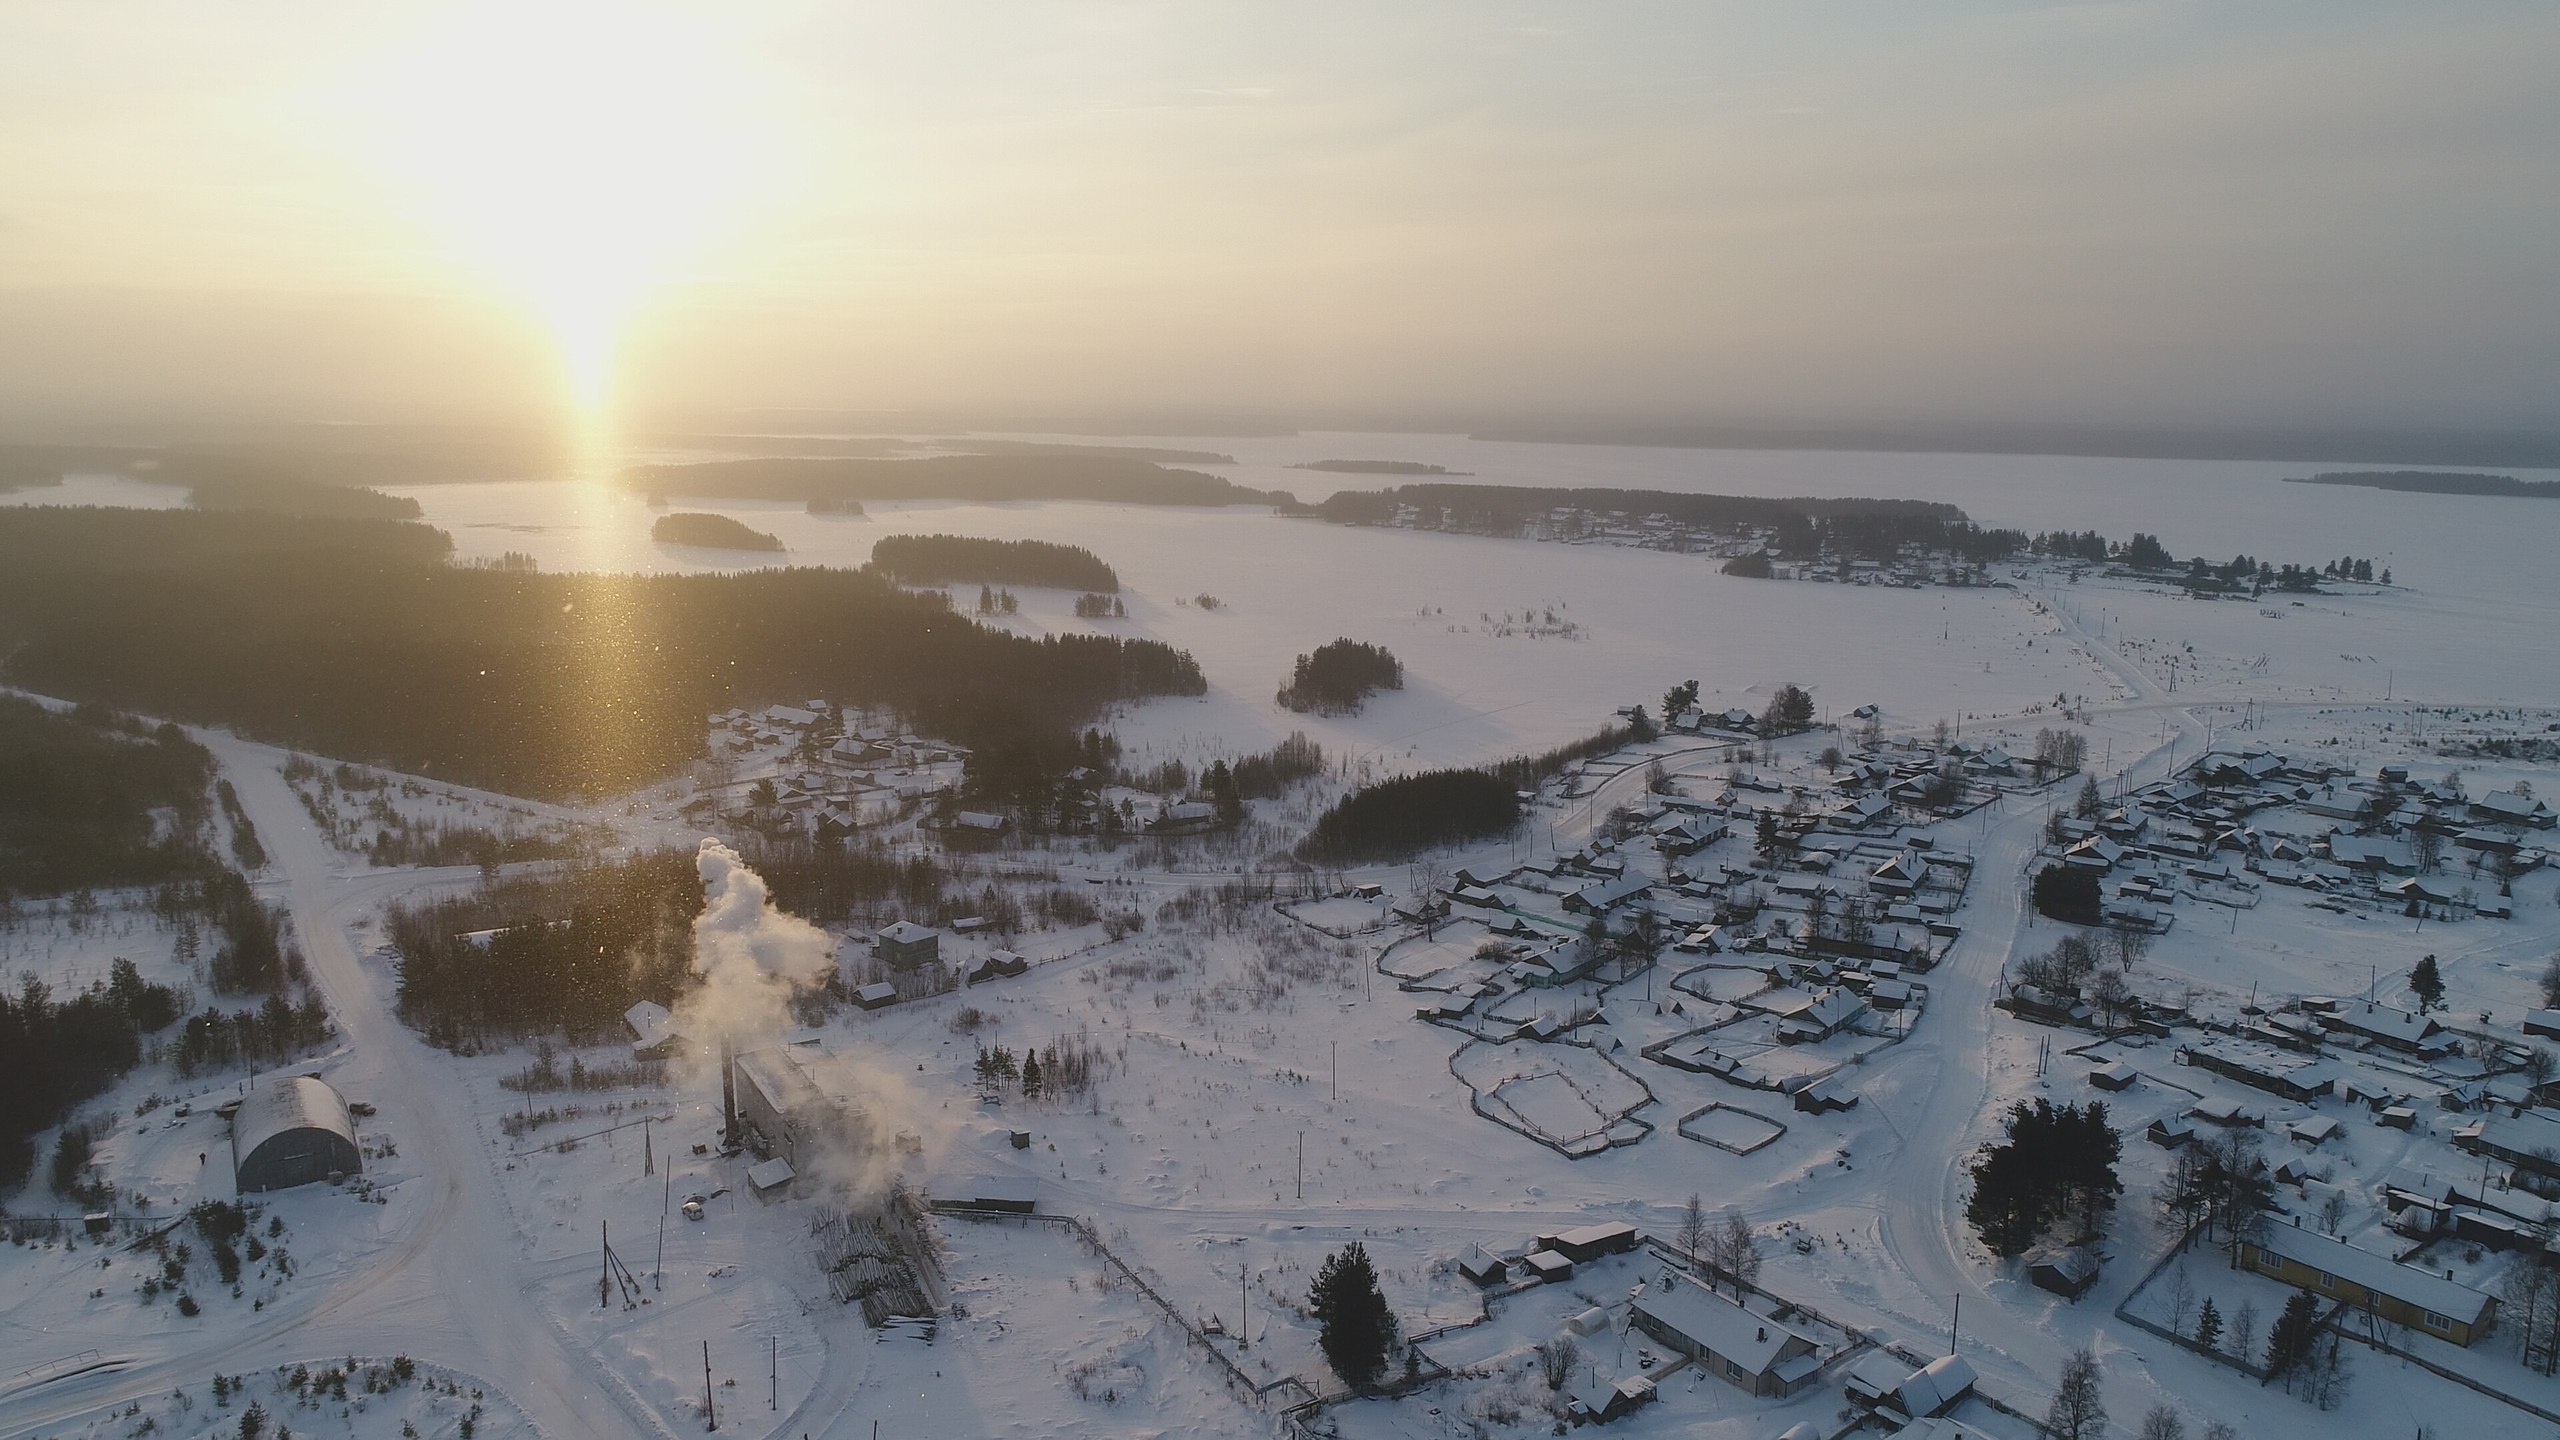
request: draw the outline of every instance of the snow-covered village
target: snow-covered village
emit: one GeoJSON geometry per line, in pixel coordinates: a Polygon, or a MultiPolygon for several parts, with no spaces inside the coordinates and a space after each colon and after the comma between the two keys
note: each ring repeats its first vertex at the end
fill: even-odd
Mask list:
{"type": "MultiPolygon", "coordinates": [[[[1103,547],[1135,526],[1254,527],[1263,561],[1202,566],[1203,546],[1122,541],[1107,608],[1082,587],[893,577],[885,590],[999,635],[1154,635],[1199,661],[1200,691],[1106,702],[1054,752],[1025,757],[1005,729],[807,683],[693,713],[694,757],[638,786],[473,786],[466,752],[419,749],[409,769],[110,706],[23,685],[8,718],[22,751],[83,781],[77,844],[25,861],[0,927],[16,1034],[84,1035],[49,1112],[23,1111],[0,1318],[12,1340],[0,1434],[686,1434],[1521,1436],[1589,1426],[1634,1436],[2027,1440],[2085,1413],[2209,1434],[2547,1435],[2559,1352],[2560,906],[2549,871],[2555,680],[2492,624],[2466,665],[2511,677],[2517,701],[2453,703],[2437,620],[2485,582],[2403,543],[2393,584],[2331,576],[2282,600],[2032,538],[1958,584],[1809,586],[1728,570],[1723,548],[1791,543],[1745,524],[1712,550],[1415,531],[1236,507],[873,505],[862,521],[729,500],[808,563],[883,561],[889,535],[1031,530],[1103,547]],[[1381,576],[1299,596],[1289,577],[1340,544],[1406,550],[1381,576]]],[[[572,525],[540,483],[415,489],[429,524],[523,557],[479,573],[544,575],[685,501],[630,494],[572,525]]],[[[146,520],[166,486],[102,473],[63,482],[146,520]]],[[[674,545],[661,573],[717,573],[753,562],[674,545]]],[[[1019,568],[1058,540],[958,555],[1019,568]]]]}
{"type": "Polygon", "coordinates": [[[2560,1427],[2560,252],[2560,8],[2348,0],[1586,5],[568,0],[60,4],[0,4],[0,1440],[2556,1440],[2560,1427]]]}

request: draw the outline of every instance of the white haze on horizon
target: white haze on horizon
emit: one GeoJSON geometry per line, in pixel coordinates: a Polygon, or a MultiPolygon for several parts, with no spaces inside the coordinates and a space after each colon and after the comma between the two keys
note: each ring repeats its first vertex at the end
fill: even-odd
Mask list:
{"type": "MultiPolygon", "coordinates": [[[[621,347],[622,400],[634,406],[1254,409],[1295,413],[1900,421],[2547,428],[2560,320],[2560,7],[2412,7],[2362,0],[1790,6],[1674,3],[1255,7],[1089,0],[1046,6],[526,1],[552,24],[510,26],[505,6],[413,0],[350,9],[294,0],[211,7],[18,5],[0,24],[0,372],[0,425],[173,411],[364,419],[541,411],[558,369],[540,298],[512,294],[411,203],[385,95],[475,107],[481,88],[577,68],[471,60],[576,38],[581,12],[673,79],[598,81],[605,103],[708,95],[698,131],[725,148],[655,172],[618,150],[663,142],[664,115],[525,135],[527,155],[599,153],[566,190],[596,200],[561,226],[611,236],[616,215],[727,206],[684,254],[599,257],[659,267],[621,347]],[[775,171],[753,195],[627,193],[634,175],[676,183],[740,151],[775,171]],[[464,73],[403,72],[426,54],[464,73]],[[687,43],[648,49],[651,25],[687,43]]],[[[496,163],[472,235],[503,244],[527,186],[496,163]]],[[[557,243],[511,259],[562,284],[557,243]]],[[[475,169],[455,163],[436,173],[469,209],[475,169]]]]}

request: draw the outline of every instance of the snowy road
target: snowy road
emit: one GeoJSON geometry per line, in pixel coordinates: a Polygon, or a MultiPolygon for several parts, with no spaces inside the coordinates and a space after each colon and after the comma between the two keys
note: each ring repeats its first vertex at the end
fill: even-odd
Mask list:
{"type": "Polygon", "coordinates": [[[405,1200],[413,1217],[405,1234],[324,1291],[270,1309],[260,1322],[155,1353],[109,1335],[64,1338],[65,1351],[88,1344],[133,1362],[98,1378],[64,1382],[0,1399],[0,1437],[33,1435],[93,1409],[204,1382],[211,1374],[330,1356],[404,1354],[489,1380],[551,1440],[674,1433],[542,1310],[530,1290],[542,1273],[522,1260],[458,1076],[394,1017],[388,977],[365,971],[348,928],[354,919],[397,895],[452,882],[470,871],[398,871],[351,878],[278,773],[276,751],[208,731],[200,735],[232,780],[272,857],[268,896],[282,902],[351,1057],[335,1078],[375,1102],[425,1195],[405,1200]]]}

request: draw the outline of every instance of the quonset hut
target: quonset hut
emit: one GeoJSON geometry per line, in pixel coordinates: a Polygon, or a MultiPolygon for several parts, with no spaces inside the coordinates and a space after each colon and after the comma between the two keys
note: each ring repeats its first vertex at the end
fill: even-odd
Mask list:
{"type": "Polygon", "coordinates": [[[361,1173],[362,1163],[348,1108],[340,1095],[326,1083],[311,1077],[278,1078],[251,1091],[232,1116],[236,1189],[242,1193],[288,1188],[324,1179],[361,1173]]]}

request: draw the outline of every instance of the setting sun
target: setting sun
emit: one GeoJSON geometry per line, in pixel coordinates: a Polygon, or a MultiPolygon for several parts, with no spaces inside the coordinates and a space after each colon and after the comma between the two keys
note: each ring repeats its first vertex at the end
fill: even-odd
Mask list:
{"type": "Polygon", "coordinates": [[[388,62],[378,90],[362,99],[379,116],[381,160],[476,269],[533,312],[553,336],[569,393],[581,410],[600,411],[610,395],[618,347],[637,308],[742,211],[768,147],[754,143],[745,98],[711,37],[662,8],[585,4],[473,7],[443,16],[388,62]]]}

